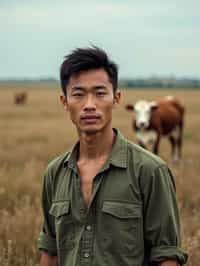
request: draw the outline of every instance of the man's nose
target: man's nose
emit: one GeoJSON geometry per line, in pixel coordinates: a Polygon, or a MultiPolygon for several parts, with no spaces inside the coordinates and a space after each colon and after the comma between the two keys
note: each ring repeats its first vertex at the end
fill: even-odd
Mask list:
{"type": "Polygon", "coordinates": [[[94,96],[92,95],[88,95],[86,99],[86,101],[84,107],[85,112],[86,111],[91,110],[89,111],[94,110],[96,109],[96,101],[94,96]]]}

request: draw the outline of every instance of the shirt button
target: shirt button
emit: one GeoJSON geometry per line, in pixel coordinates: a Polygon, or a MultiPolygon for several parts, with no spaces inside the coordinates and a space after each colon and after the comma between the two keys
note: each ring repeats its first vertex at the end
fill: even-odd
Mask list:
{"type": "Polygon", "coordinates": [[[84,257],[87,258],[91,255],[88,253],[84,253],[84,257]]]}
{"type": "Polygon", "coordinates": [[[87,225],[86,228],[87,231],[91,231],[91,226],[89,225],[87,225]]]}

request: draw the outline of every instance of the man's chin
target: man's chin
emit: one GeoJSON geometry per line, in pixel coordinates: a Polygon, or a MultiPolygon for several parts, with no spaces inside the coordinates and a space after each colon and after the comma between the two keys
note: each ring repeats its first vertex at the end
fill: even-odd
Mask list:
{"type": "Polygon", "coordinates": [[[94,135],[98,133],[100,131],[96,129],[86,129],[85,131],[84,129],[84,133],[88,135],[94,135]]]}
{"type": "Polygon", "coordinates": [[[89,135],[94,135],[96,134],[101,130],[96,127],[86,127],[88,128],[84,128],[80,131],[83,133],[89,135]]]}

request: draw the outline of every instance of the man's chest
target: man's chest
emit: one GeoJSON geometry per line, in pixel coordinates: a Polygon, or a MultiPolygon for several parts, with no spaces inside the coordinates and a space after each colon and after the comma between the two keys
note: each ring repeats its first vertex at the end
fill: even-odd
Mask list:
{"type": "Polygon", "coordinates": [[[111,200],[111,201],[135,203],[140,205],[142,204],[140,190],[137,178],[131,173],[127,169],[111,167],[110,168],[98,173],[98,174],[89,170],[89,174],[82,172],[81,175],[69,169],[61,176],[60,174],[58,181],[54,187],[53,198],[56,201],[63,200],[67,200],[71,202],[70,203],[72,210],[80,210],[80,208],[85,208],[89,206],[95,206],[95,208],[102,208],[104,201],[111,200]]]}
{"type": "Polygon", "coordinates": [[[95,184],[93,184],[94,181],[96,176],[97,176],[104,163],[100,161],[92,164],[83,164],[85,165],[78,164],[79,176],[80,184],[80,188],[81,194],[85,207],[88,208],[91,198],[93,190],[95,184]]]}
{"type": "MultiPolygon", "coordinates": [[[[65,249],[72,253],[74,246],[79,247],[80,254],[84,256],[92,254],[94,240],[96,243],[96,250],[101,253],[100,258],[105,257],[109,249],[111,253],[116,251],[124,257],[131,255],[132,259],[138,252],[142,252],[143,243],[141,237],[143,233],[142,218],[142,206],[140,198],[140,194],[135,181],[130,179],[130,174],[124,169],[114,169],[107,169],[95,176],[90,184],[92,186],[90,198],[90,203],[86,209],[83,203],[83,197],[80,186],[80,177],[72,172],[62,178],[63,182],[59,182],[58,190],[65,192],[62,196],[62,202],[59,198],[59,194],[57,192],[56,205],[52,213],[56,216],[55,223],[60,250],[65,249]],[[63,181],[67,178],[68,181],[63,181]],[[67,203],[68,208],[65,207],[67,203]]],[[[99,260],[98,256],[95,255],[94,257],[99,260]]]]}

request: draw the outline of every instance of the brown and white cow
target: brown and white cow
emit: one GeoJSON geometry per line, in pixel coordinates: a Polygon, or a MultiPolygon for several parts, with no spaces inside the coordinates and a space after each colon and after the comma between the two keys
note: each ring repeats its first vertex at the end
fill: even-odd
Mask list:
{"type": "Polygon", "coordinates": [[[139,145],[146,148],[148,144],[152,144],[152,151],[156,154],[158,154],[160,140],[162,136],[167,136],[171,144],[172,152],[172,156],[173,160],[177,160],[181,158],[182,140],[184,120],[184,108],[182,104],[178,100],[171,96],[167,96],[167,97],[157,102],[153,101],[149,101],[141,100],[137,102],[133,105],[128,103],[126,106],[126,110],[134,112],[133,127],[136,133],[136,137],[139,145]]]}
{"type": "Polygon", "coordinates": [[[14,103],[18,105],[21,105],[26,103],[27,99],[27,93],[22,91],[23,92],[16,92],[14,96],[14,103]]]}

